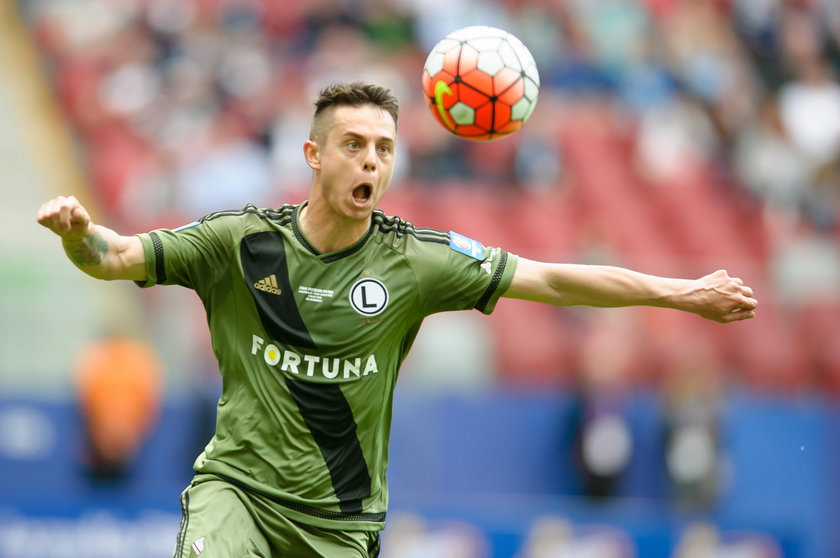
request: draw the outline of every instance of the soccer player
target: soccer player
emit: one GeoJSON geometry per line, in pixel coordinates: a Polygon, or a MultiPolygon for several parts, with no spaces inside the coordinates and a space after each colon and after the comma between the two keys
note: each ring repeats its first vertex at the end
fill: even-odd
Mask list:
{"type": "Polygon", "coordinates": [[[397,136],[398,102],[386,88],[356,82],[326,87],[316,101],[310,136],[302,148],[313,173],[309,200],[275,209],[260,209],[249,205],[240,210],[216,212],[181,228],[124,236],[92,222],[87,211],[72,197],[59,197],[40,206],[38,221],[61,237],[67,257],[84,272],[96,278],[135,280],[139,285],[176,284],[194,289],[204,304],[223,381],[215,434],[194,464],[196,475],[181,497],[183,518],[174,558],[277,557],[376,557],[388,501],[386,475],[392,399],[398,371],[425,317],[435,312],[474,309],[490,314],[501,296],[552,304],[609,307],[644,305],[673,308],[723,323],[753,318],[757,304],[751,289],[722,269],[698,279],[663,278],[616,267],[534,262],[451,232],[418,227],[375,209],[390,184],[397,136]]]}

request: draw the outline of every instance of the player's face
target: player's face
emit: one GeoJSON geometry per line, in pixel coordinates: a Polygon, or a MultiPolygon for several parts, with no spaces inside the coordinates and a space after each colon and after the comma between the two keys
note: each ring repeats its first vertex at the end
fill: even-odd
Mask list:
{"type": "Polygon", "coordinates": [[[332,117],[332,125],[326,133],[326,138],[317,147],[316,161],[310,160],[310,164],[317,172],[319,177],[318,192],[333,212],[342,217],[352,219],[367,219],[389,186],[393,171],[396,136],[396,127],[393,117],[387,112],[371,104],[357,107],[345,106],[335,108],[332,117]]]}

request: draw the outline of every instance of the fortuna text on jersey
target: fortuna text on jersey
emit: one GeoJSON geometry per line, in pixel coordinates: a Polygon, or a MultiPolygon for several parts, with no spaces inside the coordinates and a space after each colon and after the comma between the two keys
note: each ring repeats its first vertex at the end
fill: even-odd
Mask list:
{"type": "Polygon", "coordinates": [[[251,355],[261,355],[268,366],[278,367],[284,372],[311,377],[322,377],[328,379],[334,379],[351,380],[378,373],[378,368],[376,360],[373,354],[362,357],[339,358],[335,357],[322,357],[317,355],[301,354],[287,348],[282,349],[273,343],[266,344],[264,338],[252,334],[251,355]]]}

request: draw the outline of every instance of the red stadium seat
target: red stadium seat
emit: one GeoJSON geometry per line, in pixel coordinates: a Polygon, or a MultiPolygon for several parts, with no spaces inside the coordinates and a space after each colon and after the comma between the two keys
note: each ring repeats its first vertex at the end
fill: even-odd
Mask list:
{"type": "Polygon", "coordinates": [[[562,315],[568,311],[526,301],[506,299],[500,301],[490,320],[495,338],[495,349],[501,380],[506,383],[525,386],[554,386],[568,384],[574,381],[576,362],[575,347],[577,343],[575,330],[570,326],[569,317],[562,315]]]}

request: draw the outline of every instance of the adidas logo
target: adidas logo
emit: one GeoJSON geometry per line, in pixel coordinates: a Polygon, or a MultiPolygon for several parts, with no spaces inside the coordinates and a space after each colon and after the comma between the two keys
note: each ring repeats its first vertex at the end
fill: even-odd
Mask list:
{"type": "Polygon", "coordinates": [[[281,290],[278,286],[275,274],[272,274],[259,281],[254,283],[254,288],[269,293],[277,295],[281,295],[281,290]]]}

